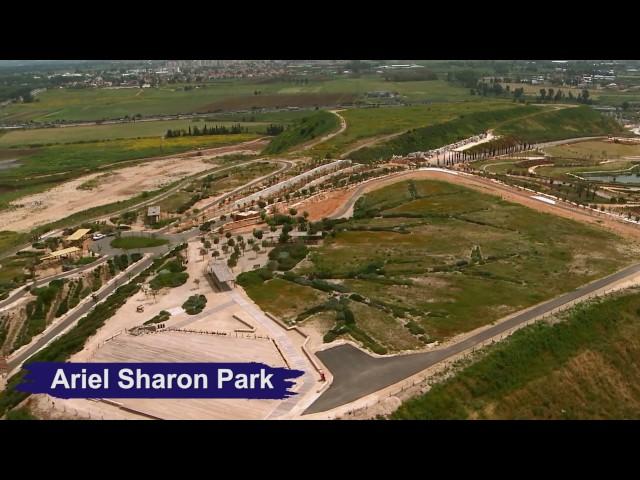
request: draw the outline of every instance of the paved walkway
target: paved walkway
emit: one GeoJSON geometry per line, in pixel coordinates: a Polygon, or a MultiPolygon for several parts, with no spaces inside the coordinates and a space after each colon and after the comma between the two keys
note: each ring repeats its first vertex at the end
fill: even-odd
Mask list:
{"type": "Polygon", "coordinates": [[[276,342],[289,363],[290,368],[304,371],[306,373],[301,377],[302,385],[296,390],[297,394],[281,402],[267,418],[272,419],[278,418],[283,416],[290,412],[295,406],[314,386],[316,382],[313,373],[313,367],[303,353],[299,347],[295,346],[284,329],[269,318],[258,308],[237,291],[234,290],[227,293],[232,300],[244,309],[247,314],[251,316],[253,320],[260,324],[270,337],[276,342]]]}

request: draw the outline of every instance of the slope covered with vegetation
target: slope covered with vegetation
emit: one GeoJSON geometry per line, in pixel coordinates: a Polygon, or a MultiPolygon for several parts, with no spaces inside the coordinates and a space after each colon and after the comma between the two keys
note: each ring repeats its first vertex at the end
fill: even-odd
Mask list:
{"type": "Polygon", "coordinates": [[[606,135],[611,134],[619,134],[623,132],[623,127],[612,118],[605,116],[588,106],[581,106],[545,112],[539,115],[531,116],[507,123],[497,128],[496,133],[503,135],[511,135],[523,142],[529,143],[560,140],[577,137],[606,135]]]}
{"type": "Polygon", "coordinates": [[[382,144],[358,150],[350,154],[349,158],[362,163],[366,163],[378,160],[388,159],[393,155],[404,155],[417,151],[425,151],[437,148],[463,139],[474,135],[507,121],[536,113],[543,110],[539,107],[529,106],[515,106],[511,108],[491,111],[483,111],[461,116],[453,120],[421,128],[411,130],[382,144]]]}
{"type": "Polygon", "coordinates": [[[493,128],[497,134],[514,138],[521,142],[530,143],[550,141],[587,136],[595,136],[622,133],[623,129],[616,121],[586,106],[550,110],[534,106],[519,106],[502,110],[479,112],[461,116],[454,120],[422,128],[414,129],[387,142],[373,147],[360,149],[350,155],[351,159],[363,163],[387,159],[394,155],[405,155],[412,152],[431,150],[469,137],[493,128]]]}
{"type": "Polygon", "coordinates": [[[512,337],[487,349],[487,354],[449,379],[433,387],[430,391],[403,404],[391,417],[397,419],[458,419],[475,418],[498,419],[610,419],[637,418],[640,414],[640,324],[637,319],[640,308],[640,289],[634,288],[608,298],[580,305],[562,315],[560,323],[539,323],[516,332],[512,337]]]}
{"type": "Polygon", "coordinates": [[[274,138],[264,151],[265,154],[276,154],[284,152],[293,147],[327,134],[339,128],[339,120],[337,116],[327,111],[319,111],[297,121],[288,128],[274,138]]]}

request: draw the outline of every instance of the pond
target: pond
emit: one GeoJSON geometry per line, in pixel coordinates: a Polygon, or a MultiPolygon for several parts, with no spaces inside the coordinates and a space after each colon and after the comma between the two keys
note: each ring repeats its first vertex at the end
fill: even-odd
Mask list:
{"type": "Polygon", "coordinates": [[[0,160],[0,170],[5,170],[13,168],[17,168],[20,164],[19,164],[17,159],[8,159],[6,160],[0,160]]]}
{"type": "Polygon", "coordinates": [[[636,173],[623,173],[615,175],[614,174],[602,175],[585,175],[581,176],[586,180],[610,183],[635,184],[640,184],[640,172],[636,173]]]}

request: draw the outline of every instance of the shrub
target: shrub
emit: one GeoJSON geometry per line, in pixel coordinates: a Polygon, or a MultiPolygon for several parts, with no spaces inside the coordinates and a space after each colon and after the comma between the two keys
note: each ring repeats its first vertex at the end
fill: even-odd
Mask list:
{"type": "Polygon", "coordinates": [[[207,301],[206,297],[203,295],[194,295],[188,298],[188,299],[182,306],[186,313],[193,315],[200,313],[206,305],[207,301]]]}
{"type": "Polygon", "coordinates": [[[160,273],[153,278],[150,283],[151,289],[158,290],[162,288],[174,288],[184,284],[189,277],[188,273],[184,272],[177,272],[165,271],[164,273],[160,273]]]}

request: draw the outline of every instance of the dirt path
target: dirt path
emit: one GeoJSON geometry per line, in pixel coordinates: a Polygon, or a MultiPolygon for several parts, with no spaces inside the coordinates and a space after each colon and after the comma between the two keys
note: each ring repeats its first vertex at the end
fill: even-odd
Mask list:
{"type": "Polygon", "coordinates": [[[397,132],[390,134],[374,137],[370,137],[360,140],[355,143],[346,151],[341,154],[339,158],[346,158],[352,153],[356,151],[366,147],[370,147],[376,144],[390,140],[403,134],[407,132],[406,130],[404,131],[397,132]]]}
{"type": "Polygon", "coordinates": [[[338,117],[340,121],[340,125],[339,129],[324,136],[318,139],[315,139],[302,145],[296,152],[308,150],[312,148],[321,143],[325,142],[338,135],[342,133],[346,130],[347,126],[346,120],[338,112],[343,110],[330,110],[330,112],[338,117]]]}

